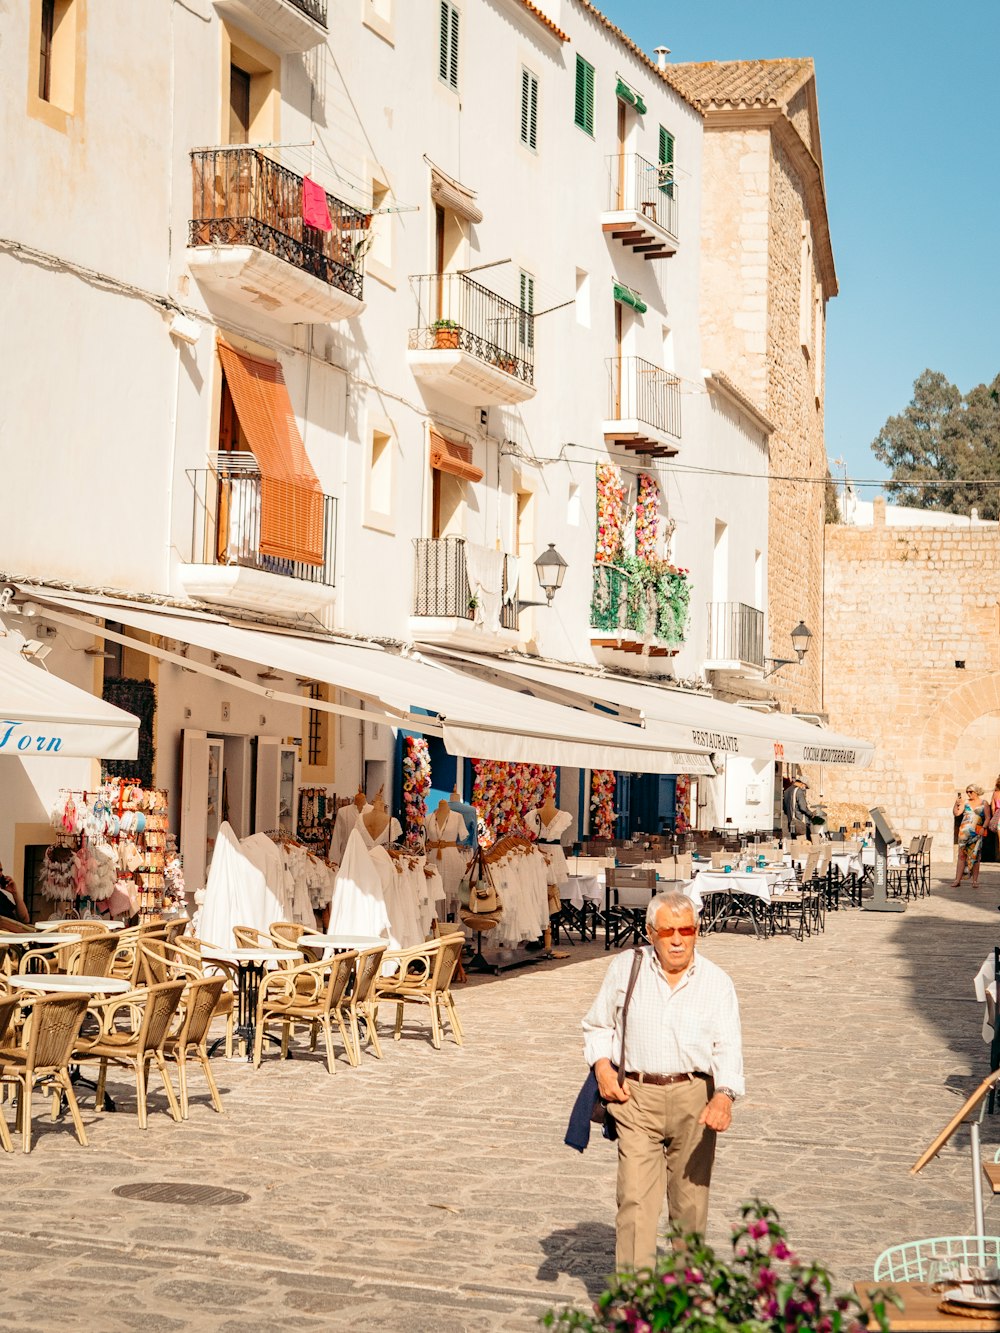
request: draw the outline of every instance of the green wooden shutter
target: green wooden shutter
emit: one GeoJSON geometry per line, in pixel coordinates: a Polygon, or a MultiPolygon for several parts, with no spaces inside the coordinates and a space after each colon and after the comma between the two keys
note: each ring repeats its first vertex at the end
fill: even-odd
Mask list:
{"type": "Polygon", "coordinates": [[[439,35],[439,77],[451,88],[458,89],[458,62],[459,16],[457,9],[449,0],[440,0],[439,35]]]}
{"type": "Polygon", "coordinates": [[[594,68],[578,54],[576,60],[575,102],[574,117],[575,124],[592,136],[594,132],[594,68]]]}
{"type": "MultiPolygon", "coordinates": [[[[661,125],[659,131],[659,152],[658,159],[661,166],[672,166],[674,161],[674,136],[661,125]]],[[[674,185],[673,178],[672,173],[661,173],[661,181],[660,188],[662,192],[672,198],[674,194],[674,185]]]]}
{"type": "MultiPolygon", "coordinates": [[[[520,271],[520,309],[528,314],[533,314],[534,308],[534,277],[526,272],[520,271]]],[[[520,339],[528,348],[532,348],[534,339],[533,330],[533,320],[521,320],[520,339]]]]}
{"type": "Polygon", "coordinates": [[[520,141],[532,149],[537,149],[538,79],[529,71],[522,67],[521,104],[520,141]]]}
{"type": "Polygon", "coordinates": [[[440,0],[439,49],[439,77],[447,83],[448,77],[448,62],[450,23],[449,5],[447,0],[440,0]]]}
{"type": "Polygon", "coordinates": [[[459,14],[457,8],[451,6],[451,42],[449,72],[449,81],[452,88],[458,89],[458,63],[459,41],[459,14]]]}

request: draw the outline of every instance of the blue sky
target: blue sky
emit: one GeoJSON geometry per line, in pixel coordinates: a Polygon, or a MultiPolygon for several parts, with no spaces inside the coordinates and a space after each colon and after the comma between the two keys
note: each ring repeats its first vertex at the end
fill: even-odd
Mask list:
{"type": "Polygon", "coordinates": [[[963,391],[1000,373],[1000,206],[1000,117],[998,113],[996,60],[1000,44],[1000,0],[953,0],[945,5],[924,0],[702,0],[597,0],[599,7],[649,53],[659,44],[670,46],[672,62],[810,56],[815,60],[829,216],[841,294],[828,307],[826,438],[829,458],[846,458],[852,476],[866,478],[886,476],[869,446],[886,418],[909,403],[914,379],[926,366],[941,371],[963,391]]]}

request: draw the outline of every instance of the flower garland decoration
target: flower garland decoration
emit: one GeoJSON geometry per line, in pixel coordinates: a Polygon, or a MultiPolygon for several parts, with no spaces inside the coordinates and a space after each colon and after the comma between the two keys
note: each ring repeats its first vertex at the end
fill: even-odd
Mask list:
{"type": "Polygon", "coordinates": [[[649,474],[639,473],[636,507],[636,556],[639,560],[652,561],[657,558],[657,544],[660,514],[660,491],[656,480],[649,474]]]}
{"type": "Polygon", "coordinates": [[[621,472],[617,465],[611,462],[598,464],[596,468],[596,542],[595,563],[613,563],[618,557],[621,545],[624,514],[625,490],[621,472]]]}
{"type": "Polygon", "coordinates": [[[681,774],[676,777],[675,798],[674,831],[677,834],[687,833],[690,829],[690,791],[691,787],[690,776],[681,774]]]}
{"type": "Polygon", "coordinates": [[[520,764],[501,761],[476,759],[474,763],[474,777],[472,801],[479,817],[480,843],[489,845],[509,832],[522,829],[527,812],[543,803],[547,795],[555,796],[556,771],[553,766],[520,764]]]}
{"type": "Polygon", "coordinates": [[[614,837],[616,816],[614,799],[616,786],[616,773],[612,770],[596,770],[592,770],[590,807],[591,813],[591,834],[596,839],[610,839],[614,837]]]}
{"type": "Polygon", "coordinates": [[[405,834],[408,843],[421,842],[427,815],[426,797],[431,788],[431,767],[428,743],[424,737],[406,736],[403,758],[403,797],[406,827],[405,834]]]}

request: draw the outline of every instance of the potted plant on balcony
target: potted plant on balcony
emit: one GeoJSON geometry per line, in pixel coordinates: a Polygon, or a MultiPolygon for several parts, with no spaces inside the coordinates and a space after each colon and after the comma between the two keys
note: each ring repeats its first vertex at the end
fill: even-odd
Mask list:
{"type": "Polygon", "coordinates": [[[437,350],[456,350],[459,346],[459,338],[461,327],[455,320],[443,318],[435,321],[429,326],[434,336],[434,345],[437,350]]]}

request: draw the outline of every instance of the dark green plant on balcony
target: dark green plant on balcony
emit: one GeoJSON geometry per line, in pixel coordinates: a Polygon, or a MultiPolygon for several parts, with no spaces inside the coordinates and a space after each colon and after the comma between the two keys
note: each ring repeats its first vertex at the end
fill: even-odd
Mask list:
{"type": "Polygon", "coordinates": [[[614,563],[595,564],[591,614],[591,627],[611,633],[626,630],[671,646],[678,646],[684,642],[687,628],[691,590],[687,571],[662,560],[641,560],[636,557],[620,553],[614,563]]]}

